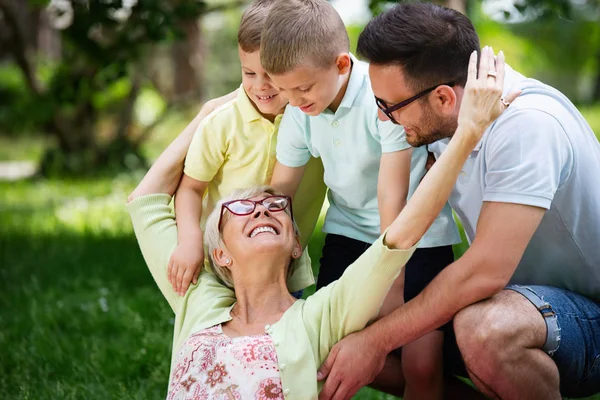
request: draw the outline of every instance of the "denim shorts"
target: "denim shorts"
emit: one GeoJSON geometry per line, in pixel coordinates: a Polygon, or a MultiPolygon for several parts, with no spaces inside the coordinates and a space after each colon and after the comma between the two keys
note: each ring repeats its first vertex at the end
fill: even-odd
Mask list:
{"type": "Polygon", "coordinates": [[[547,335],[546,342],[542,349],[551,356],[559,369],[561,394],[567,397],[583,397],[592,395],[600,392],[600,302],[588,298],[570,291],[549,286],[525,285],[511,285],[505,288],[515,291],[526,297],[540,312],[545,320],[547,328],[547,335]]]}
{"type": "MultiPolygon", "coordinates": [[[[551,357],[557,366],[560,376],[560,386],[561,394],[566,397],[586,397],[600,392],[600,302],[596,301],[570,291],[549,286],[527,285],[509,285],[506,289],[515,291],[523,295],[538,309],[545,320],[547,329],[546,341],[542,349],[551,357]]],[[[449,373],[461,376],[468,377],[466,369],[459,350],[456,344],[456,340],[453,329],[445,333],[444,346],[444,368],[449,373]]]]}

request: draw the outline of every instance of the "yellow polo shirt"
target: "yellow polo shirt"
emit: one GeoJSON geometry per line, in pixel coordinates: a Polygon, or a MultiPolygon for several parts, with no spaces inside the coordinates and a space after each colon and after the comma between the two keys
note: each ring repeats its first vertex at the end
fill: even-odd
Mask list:
{"type": "MultiPolygon", "coordinates": [[[[186,158],[184,172],[187,176],[200,181],[209,182],[203,201],[203,210],[201,224],[203,230],[207,217],[220,199],[228,195],[236,189],[270,184],[273,170],[276,160],[277,134],[282,115],[278,115],[273,123],[262,117],[241,86],[236,98],[218,108],[203,120],[193,138],[186,158]]],[[[323,180],[323,167],[320,159],[312,158],[307,165],[293,204],[295,218],[302,234],[301,241],[303,248],[308,243],[319,216],[326,190],[323,180]]],[[[308,252],[305,250],[301,265],[288,282],[291,291],[299,290],[314,283],[308,252]]]]}

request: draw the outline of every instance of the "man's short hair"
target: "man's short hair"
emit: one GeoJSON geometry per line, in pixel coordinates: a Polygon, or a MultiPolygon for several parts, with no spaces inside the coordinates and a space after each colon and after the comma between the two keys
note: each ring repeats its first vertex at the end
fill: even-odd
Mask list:
{"type": "Polygon", "coordinates": [[[272,8],[265,23],[265,27],[262,33],[261,52],[261,62],[266,72],[270,74],[278,75],[286,73],[303,64],[310,63],[316,67],[327,67],[334,64],[338,55],[349,51],[349,39],[343,21],[331,4],[324,0],[283,0],[272,8]]]}
{"type": "Polygon", "coordinates": [[[272,7],[278,0],[256,0],[246,9],[242,16],[238,32],[238,44],[244,52],[250,53],[260,50],[261,34],[264,28],[264,25],[268,15],[272,7]]]}
{"type": "Polygon", "coordinates": [[[358,39],[358,53],[372,64],[381,65],[396,65],[400,66],[410,86],[417,90],[423,90],[428,87],[452,81],[459,85],[464,86],[466,82],[470,55],[480,49],[479,38],[470,20],[458,11],[430,3],[417,3],[399,4],[384,12],[370,21],[358,39]]]}

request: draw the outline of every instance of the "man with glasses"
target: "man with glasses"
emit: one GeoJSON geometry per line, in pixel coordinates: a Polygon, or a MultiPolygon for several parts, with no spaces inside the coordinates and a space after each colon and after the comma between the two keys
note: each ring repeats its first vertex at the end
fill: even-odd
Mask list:
{"type": "MultiPolygon", "coordinates": [[[[600,183],[600,145],[588,124],[572,103],[559,91],[538,81],[530,79],[507,67],[503,93],[519,90],[521,94],[501,117],[491,125],[465,164],[450,198],[450,204],[460,219],[471,246],[464,255],[446,268],[414,299],[391,314],[338,344],[320,370],[321,379],[327,377],[320,399],[347,399],[380,372],[389,352],[452,320],[456,339],[455,346],[446,346],[444,366],[447,372],[469,377],[480,391],[488,397],[506,399],[554,399],[589,396],[600,391],[600,183]]],[[[470,20],[459,12],[428,3],[402,3],[371,20],[359,38],[358,52],[371,63],[369,73],[381,117],[403,125],[411,146],[428,146],[437,159],[442,156],[452,134],[460,123],[458,117],[470,53],[479,50],[479,40],[470,20]]],[[[386,376],[392,376],[401,392],[402,378],[386,369],[386,376]]],[[[491,70],[486,79],[495,80],[497,75],[491,70]]]]}

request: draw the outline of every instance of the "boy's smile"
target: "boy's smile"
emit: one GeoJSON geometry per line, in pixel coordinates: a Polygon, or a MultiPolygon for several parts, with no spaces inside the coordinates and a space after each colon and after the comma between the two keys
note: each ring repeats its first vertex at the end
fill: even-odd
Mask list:
{"type": "Polygon", "coordinates": [[[260,60],[260,51],[248,53],[237,47],[242,68],[242,82],[245,92],[261,114],[266,118],[273,121],[276,116],[283,113],[288,101],[286,96],[280,92],[273,84],[271,80],[262,67],[260,60]]]}

